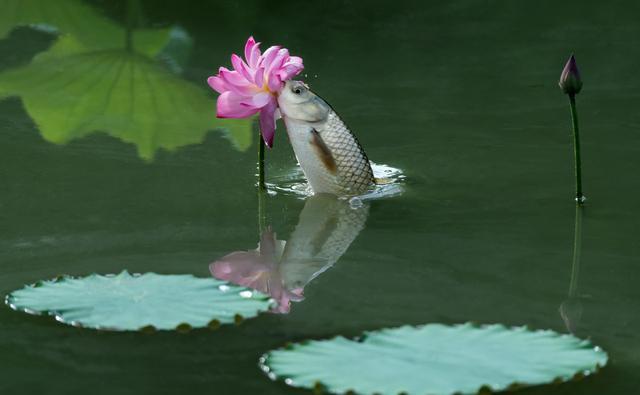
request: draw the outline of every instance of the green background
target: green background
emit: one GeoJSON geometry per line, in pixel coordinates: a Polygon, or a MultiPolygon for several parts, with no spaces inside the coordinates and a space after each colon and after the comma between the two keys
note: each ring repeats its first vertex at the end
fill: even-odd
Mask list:
{"type": "MultiPolygon", "coordinates": [[[[573,170],[568,101],[556,84],[568,54],[575,52],[585,85],[577,99],[581,122],[584,191],[588,199],[583,218],[581,260],[577,294],[570,303],[581,318],[575,322],[576,334],[608,350],[611,365],[598,375],[577,383],[526,390],[530,394],[633,394],[640,383],[639,289],[638,205],[640,152],[639,2],[527,1],[357,2],[353,1],[277,2],[160,2],[142,1],[141,26],[158,30],[179,24],[193,40],[191,55],[180,79],[201,89],[210,102],[211,132],[202,134],[201,143],[158,147],[152,158],[139,156],[139,146],[104,130],[53,144],[16,94],[0,100],[0,291],[3,295],[28,283],[62,274],[141,272],[209,274],[208,264],[231,251],[255,248],[257,241],[255,174],[256,143],[242,152],[226,134],[215,131],[215,96],[204,83],[234,52],[239,53],[250,33],[265,45],[282,44],[305,59],[306,80],[348,123],[373,161],[402,169],[406,177],[403,196],[372,202],[366,227],[337,264],[305,288],[305,301],[294,304],[290,315],[269,315],[211,332],[139,334],[103,333],[63,326],[49,319],[29,316],[0,307],[0,394],[117,394],[172,393],[262,394],[305,393],[268,380],[256,366],[260,354],[289,342],[407,324],[476,322],[521,325],[567,332],[558,307],[568,298],[574,233],[573,170]]],[[[0,41],[0,73],[28,66],[33,56],[48,49],[55,37],[20,26],[0,41]]],[[[304,203],[299,197],[280,193],[267,199],[268,221],[283,239],[288,239],[304,203]]],[[[283,125],[279,122],[274,150],[267,153],[268,175],[291,173],[296,165],[283,125]]],[[[95,1],[81,4],[112,23],[123,25],[126,6],[121,2],[95,1]]],[[[139,110],[135,117],[154,117],[139,110]]],[[[39,8],[38,2],[24,1],[30,7],[39,8]]],[[[155,122],[160,134],[164,123],[155,122]]]]}

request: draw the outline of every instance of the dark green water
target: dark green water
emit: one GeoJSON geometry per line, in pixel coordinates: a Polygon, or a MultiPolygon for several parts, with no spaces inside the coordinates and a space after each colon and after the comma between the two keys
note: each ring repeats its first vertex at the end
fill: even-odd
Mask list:
{"type": "MultiPolygon", "coordinates": [[[[29,316],[0,307],[0,394],[117,394],[174,393],[261,394],[306,393],[269,381],[256,367],[259,355],[286,342],[407,324],[477,322],[522,325],[568,332],[558,308],[564,301],[576,334],[603,347],[610,353],[610,365],[598,375],[579,382],[524,391],[530,394],[632,394],[640,383],[639,287],[640,247],[637,242],[640,151],[640,100],[638,3],[464,1],[404,3],[303,2],[142,2],[136,25],[150,30],[147,39],[133,37],[134,49],[148,53],[129,58],[117,51],[125,48],[125,3],[100,1],[90,3],[0,0],[0,169],[0,293],[5,294],[23,285],[64,273],[77,275],[128,271],[209,275],[209,263],[231,251],[254,248],[258,240],[255,180],[255,139],[245,123],[228,134],[215,130],[214,97],[204,82],[252,34],[267,45],[281,43],[304,58],[308,83],[334,106],[356,133],[372,160],[402,169],[406,177],[403,196],[371,202],[366,225],[339,261],[305,288],[305,301],[293,305],[290,315],[265,315],[238,326],[180,334],[101,333],[64,326],[48,318],[29,316]],[[574,233],[573,174],[568,101],[556,84],[566,57],[575,51],[585,84],[577,102],[582,124],[584,190],[588,200],[582,220],[581,261],[577,289],[569,302],[574,233]],[[189,58],[182,56],[182,75],[165,79],[153,57],[166,38],[166,28],[179,24],[192,42],[189,58]],[[54,25],[76,39],[46,63],[33,66],[32,58],[54,46],[55,36],[24,27],[25,22],[54,25]],[[113,82],[133,69],[137,83],[118,88],[113,82]],[[130,94],[147,105],[126,108],[130,94]]],[[[305,202],[297,197],[281,193],[266,200],[267,220],[284,240],[292,233],[305,202]]],[[[268,152],[268,176],[290,173],[296,164],[281,123],[273,152],[268,152]]]]}

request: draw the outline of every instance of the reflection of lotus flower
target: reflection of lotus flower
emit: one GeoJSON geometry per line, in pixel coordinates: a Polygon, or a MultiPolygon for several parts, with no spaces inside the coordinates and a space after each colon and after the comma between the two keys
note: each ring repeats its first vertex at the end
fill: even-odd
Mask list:
{"type": "Polygon", "coordinates": [[[268,147],[272,147],[275,129],[277,102],[276,95],[286,81],[299,74],[304,68],[301,57],[290,56],[287,49],[275,45],[269,48],[262,54],[254,38],[250,37],[247,41],[244,49],[245,61],[234,53],[230,59],[234,69],[231,71],[224,67],[220,67],[218,75],[209,77],[208,84],[220,94],[217,101],[217,118],[246,118],[260,111],[260,127],[263,138],[268,147]]]}
{"type": "Polygon", "coordinates": [[[303,288],[286,289],[278,267],[283,251],[285,242],[277,240],[274,232],[269,228],[262,233],[258,249],[246,252],[233,252],[210,264],[211,274],[216,278],[251,288],[270,295],[278,303],[273,312],[288,313],[290,309],[290,301],[303,301],[303,288]]]}

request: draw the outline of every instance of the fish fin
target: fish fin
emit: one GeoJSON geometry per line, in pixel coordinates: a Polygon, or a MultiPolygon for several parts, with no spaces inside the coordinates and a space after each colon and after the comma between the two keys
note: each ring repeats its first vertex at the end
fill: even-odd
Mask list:
{"type": "Polygon", "coordinates": [[[374,181],[376,185],[385,185],[393,183],[393,179],[391,178],[376,178],[378,177],[374,178],[374,181]]]}
{"type": "Polygon", "coordinates": [[[336,174],[337,170],[337,165],[333,156],[329,148],[324,141],[317,130],[313,129],[311,130],[312,138],[311,143],[319,157],[322,162],[331,174],[336,174]]]}

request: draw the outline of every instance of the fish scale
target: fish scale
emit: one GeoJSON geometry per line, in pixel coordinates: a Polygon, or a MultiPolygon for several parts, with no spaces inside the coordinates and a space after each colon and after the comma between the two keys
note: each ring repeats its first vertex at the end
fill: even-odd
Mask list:
{"type": "Polygon", "coordinates": [[[374,183],[374,177],[369,160],[357,139],[335,112],[331,110],[324,121],[311,123],[300,122],[284,117],[287,129],[296,157],[312,188],[315,193],[328,193],[336,195],[356,195],[366,192],[374,183]],[[335,163],[335,171],[331,170],[326,164],[322,156],[314,146],[313,131],[318,133],[335,163]]]}
{"type": "Polygon", "coordinates": [[[320,128],[316,128],[323,140],[330,150],[333,156],[337,166],[336,185],[343,193],[355,194],[364,192],[371,186],[374,181],[373,173],[368,159],[358,140],[334,111],[330,111],[325,126],[320,128]]]}

